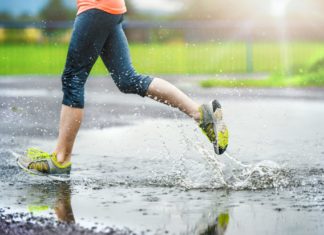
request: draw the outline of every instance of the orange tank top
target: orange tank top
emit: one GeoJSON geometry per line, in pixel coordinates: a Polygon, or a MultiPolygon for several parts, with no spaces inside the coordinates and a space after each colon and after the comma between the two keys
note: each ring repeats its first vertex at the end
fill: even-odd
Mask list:
{"type": "Polygon", "coordinates": [[[111,14],[122,14],[126,12],[126,8],[125,1],[123,0],[77,0],[77,6],[78,10],[77,14],[79,14],[87,10],[95,8],[98,9],[102,10],[111,14]]]}

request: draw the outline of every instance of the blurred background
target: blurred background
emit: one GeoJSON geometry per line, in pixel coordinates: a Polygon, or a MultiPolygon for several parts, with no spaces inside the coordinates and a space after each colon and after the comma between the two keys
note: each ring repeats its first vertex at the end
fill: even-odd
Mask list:
{"type": "MultiPolygon", "coordinates": [[[[324,14],[324,0],[225,0],[126,0],[128,11],[125,17],[124,28],[128,37],[134,65],[139,72],[147,74],[162,75],[192,75],[204,77],[200,82],[202,87],[219,86],[248,86],[277,87],[324,86],[324,14]]],[[[0,75],[60,75],[63,69],[74,18],[76,14],[76,1],[68,0],[13,0],[0,2],[0,75]]],[[[92,75],[106,75],[107,71],[99,59],[92,71],[92,75]]]]}

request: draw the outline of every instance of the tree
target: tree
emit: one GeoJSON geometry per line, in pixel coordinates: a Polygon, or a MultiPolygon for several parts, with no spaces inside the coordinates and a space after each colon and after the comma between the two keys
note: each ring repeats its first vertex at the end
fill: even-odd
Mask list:
{"type": "Polygon", "coordinates": [[[50,0],[48,4],[43,8],[39,14],[39,15],[41,19],[46,21],[47,22],[63,21],[72,20],[75,16],[75,12],[66,7],[62,1],[63,0],[50,0]]]}
{"type": "Polygon", "coordinates": [[[0,21],[12,21],[13,19],[13,17],[9,14],[5,12],[0,12],[0,21]]]}
{"type": "Polygon", "coordinates": [[[19,22],[25,22],[23,21],[27,22],[31,22],[37,20],[37,17],[30,15],[26,13],[21,14],[20,16],[16,17],[16,18],[15,20],[19,22]]]}
{"type": "Polygon", "coordinates": [[[127,4],[127,17],[132,18],[136,18],[136,11],[135,9],[132,1],[128,1],[127,4]]]}
{"type": "Polygon", "coordinates": [[[130,19],[137,19],[148,20],[152,18],[152,16],[150,16],[147,14],[142,13],[136,9],[135,5],[133,1],[128,1],[126,2],[127,12],[126,17],[130,19]]]}

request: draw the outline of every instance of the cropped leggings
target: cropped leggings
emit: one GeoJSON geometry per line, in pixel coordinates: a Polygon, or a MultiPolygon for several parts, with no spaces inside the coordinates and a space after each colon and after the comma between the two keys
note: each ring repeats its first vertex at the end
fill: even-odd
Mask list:
{"type": "Polygon", "coordinates": [[[153,78],[145,75],[137,74],[132,65],[129,50],[127,39],[122,28],[123,15],[113,15],[97,9],[92,9],[84,12],[77,16],[74,25],[72,36],[69,47],[65,68],[62,77],[62,90],[64,94],[62,104],[72,107],[79,108],[84,108],[84,88],[86,81],[93,66],[99,56],[101,57],[113,80],[121,92],[137,94],[144,97],[153,78]]]}

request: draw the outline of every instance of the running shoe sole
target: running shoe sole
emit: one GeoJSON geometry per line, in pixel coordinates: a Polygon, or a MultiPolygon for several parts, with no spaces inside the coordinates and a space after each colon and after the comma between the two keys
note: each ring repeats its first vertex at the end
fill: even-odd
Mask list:
{"type": "Polygon", "coordinates": [[[221,105],[215,100],[211,101],[206,107],[211,114],[213,121],[213,127],[215,135],[215,140],[213,143],[215,153],[219,155],[223,154],[225,152],[228,145],[228,130],[226,125],[224,121],[223,120],[223,115],[221,105]]]}

